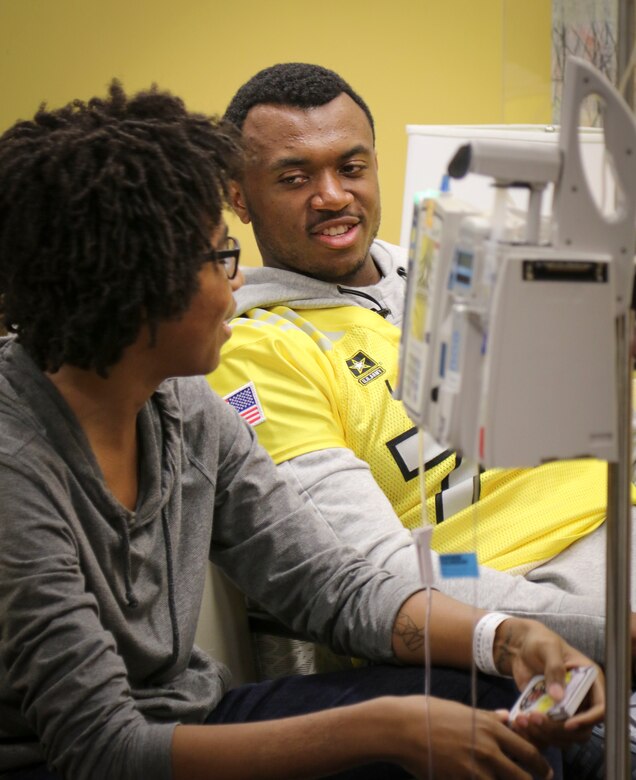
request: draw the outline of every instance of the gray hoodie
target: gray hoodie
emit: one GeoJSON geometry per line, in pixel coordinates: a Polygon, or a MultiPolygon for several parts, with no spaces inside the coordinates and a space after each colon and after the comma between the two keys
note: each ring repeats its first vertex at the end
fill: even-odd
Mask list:
{"type": "Polygon", "coordinates": [[[0,770],[45,760],[63,775],[79,779],[171,778],[170,744],[176,722],[200,723],[223,695],[229,684],[229,670],[193,645],[208,556],[245,592],[292,629],[347,652],[379,660],[391,660],[391,624],[399,607],[418,586],[379,570],[340,543],[330,527],[287,487],[245,423],[211,391],[203,378],[164,381],[139,414],[138,423],[141,459],[137,510],[131,513],[112,496],[81,428],[57,390],[12,339],[0,339],[0,770]]]}
{"type": "Polygon", "coordinates": [[[400,326],[402,321],[407,261],[406,250],[376,239],[372,247],[372,255],[376,265],[382,274],[381,280],[375,285],[363,288],[354,288],[318,280],[294,272],[270,268],[249,268],[244,271],[246,283],[235,294],[237,316],[254,307],[267,308],[279,304],[283,304],[293,309],[328,308],[336,306],[359,305],[376,311],[395,325],[400,326]]]}

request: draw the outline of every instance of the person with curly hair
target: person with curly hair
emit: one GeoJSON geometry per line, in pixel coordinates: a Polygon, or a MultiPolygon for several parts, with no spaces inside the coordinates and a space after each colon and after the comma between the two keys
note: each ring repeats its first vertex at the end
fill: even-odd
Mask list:
{"type": "Polygon", "coordinates": [[[0,340],[0,775],[15,780],[176,778],[392,778],[427,775],[432,761],[442,777],[469,778],[475,765],[486,776],[551,777],[551,769],[531,740],[583,739],[604,711],[601,673],[587,709],[562,726],[526,721],[509,730],[505,713],[486,711],[511,705],[516,692],[508,680],[479,675],[477,712],[470,710],[470,660],[476,649],[482,667],[524,685],[535,672],[544,672],[558,697],[568,665],[591,662],[537,622],[480,612],[480,640],[473,650],[473,610],[440,594],[431,594],[430,653],[436,663],[427,707],[421,668],[428,598],[416,582],[382,571],[337,540],[329,526],[286,484],[239,414],[211,391],[202,375],[216,368],[234,310],[233,292],[240,284],[238,243],[229,236],[223,216],[231,179],[241,167],[241,150],[231,126],[187,110],[181,100],[156,88],[128,97],[116,81],[106,96],[52,110],[42,107],[31,121],[19,122],[0,137],[0,312],[10,335],[0,340]],[[213,560],[244,591],[294,631],[375,662],[368,668],[230,688],[228,669],[193,644],[208,561],[213,560]]]}

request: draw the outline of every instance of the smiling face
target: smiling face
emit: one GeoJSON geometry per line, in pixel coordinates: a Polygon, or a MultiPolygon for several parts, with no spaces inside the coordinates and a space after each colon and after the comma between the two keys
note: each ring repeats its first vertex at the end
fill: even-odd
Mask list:
{"type": "Polygon", "coordinates": [[[233,206],[243,222],[252,222],[257,243],[265,266],[291,270],[322,280],[360,286],[376,282],[379,275],[369,254],[370,246],[378,231],[380,220],[380,198],[372,130],[364,111],[347,95],[343,93],[325,105],[307,109],[261,103],[249,111],[242,129],[248,156],[243,178],[234,191],[233,206]]]}
{"type": "MultiPolygon", "coordinates": [[[[156,339],[154,349],[162,364],[170,366],[167,376],[203,375],[212,371],[219,365],[221,347],[230,338],[231,332],[228,322],[236,310],[232,292],[240,287],[242,278],[240,274],[232,281],[228,280],[224,264],[210,260],[203,262],[198,275],[198,289],[194,294],[187,310],[176,319],[163,321],[157,326],[156,339]]],[[[211,247],[217,249],[225,245],[228,227],[222,222],[211,235],[211,247]]]]}

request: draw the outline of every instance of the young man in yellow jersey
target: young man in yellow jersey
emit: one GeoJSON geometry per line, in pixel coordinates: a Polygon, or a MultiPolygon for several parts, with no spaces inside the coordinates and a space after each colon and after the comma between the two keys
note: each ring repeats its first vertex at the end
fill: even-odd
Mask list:
{"type": "MultiPolygon", "coordinates": [[[[233,206],[243,222],[252,224],[264,267],[246,271],[246,283],[237,296],[238,312],[220,370],[209,378],[212,386],[244,415],[279,466],[330,523],[340,538],[386,568],[418,576],[410,530],[422,524],[416,431],[399,402],[394,400],[406,267],[405,250],[376,239],[381,217],[373,120],[367,105],[339,75],[316,65],[287,63],[264,69],[238,90],[225,115],[241,129],[249,158],[234,191],[233,206]]],[[[455,597],[517,614],[538,616],[598,660],[603,659],[604,593],[604,523],[606,507],[606,465],[592,460],[551,463],[530,469],[480,469],[428,439],[425,444],[427,520],[434,525],[433,546],[439,553],[473,549],[475,523],[481,574],[477,589],[473,580],[437,578],[436,586],[455,597]]]]}

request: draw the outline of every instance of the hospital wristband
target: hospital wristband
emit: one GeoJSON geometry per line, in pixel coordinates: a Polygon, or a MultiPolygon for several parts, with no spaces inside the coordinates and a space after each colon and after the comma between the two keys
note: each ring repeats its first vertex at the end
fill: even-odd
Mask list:
{"type": "Polygon", "coordinates": [[[475,627],[473,635],[473,657],[477,668],[484,673],[496,676],[503,677],[508,676],[503,674],[497,669],[494,658],[493,651],[496,630],[501,623],[513,616],[498,612],[489,612],[478,621],[475,627]]]}

